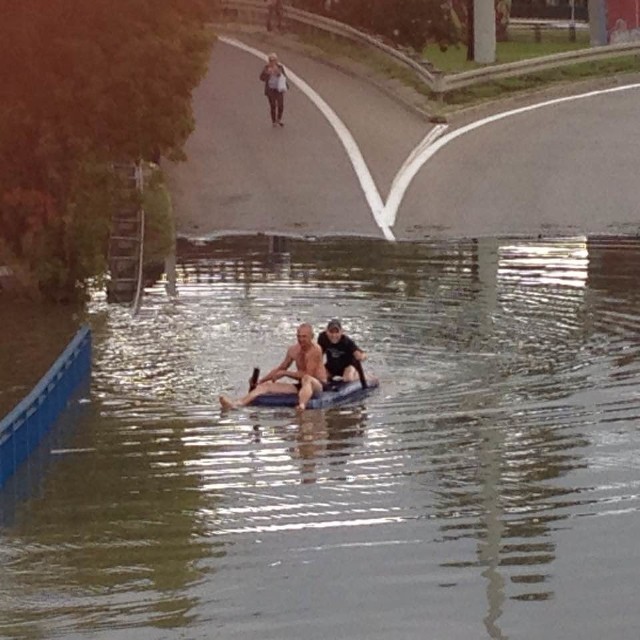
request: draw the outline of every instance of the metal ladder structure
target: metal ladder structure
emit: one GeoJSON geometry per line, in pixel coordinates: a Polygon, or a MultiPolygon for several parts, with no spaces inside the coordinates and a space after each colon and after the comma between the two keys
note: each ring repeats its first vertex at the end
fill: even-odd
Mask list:
{"type": "MultiPolygon", "coordinates": [[[[113,303],[127,303],[132,305],[135,315],[139,306],[142,288],[143,255],[144,251],[144,210],[133,202],[125,205],[113,214],[108,256],[108,265],[110,276],[107,286],[107,301],[113,303]]],[[[143,192],[143,172],[140,164],[131,164],[127,165],[116,165],[114,170],[123,175],[127,191],[143,192]]]]}

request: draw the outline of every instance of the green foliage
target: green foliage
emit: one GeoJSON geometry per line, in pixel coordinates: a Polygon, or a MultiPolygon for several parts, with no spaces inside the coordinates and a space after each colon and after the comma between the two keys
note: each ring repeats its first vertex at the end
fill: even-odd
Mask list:
{"type": "Polygon", "coordinates": [[[323,12],[335,19],[355,27],[386,38],[392,42],[405,46],[410,46],[419,51],[430,41],[435,41],[448,44],[457,42],[460,36],[452,20],[451,12],[447,4],[441,0],[396,0],[392,3],[387,0],[333,0],[326,5],[316,0],[295,0],[294,5],[309,11],[323,12]]]}
{"type": "Polygon", "coordinates": [[[160,169],[156,168],[151,170],[145,181],[145,188],[143,198],[143,206],[145,213],[145,230],[144,253],[145,263],[153,263],[161,261],[169,254],[174,244],[175,234],[171,198],[160,169]]]}
{"type": "Polygon", "coordinates": [[[213,35],[206,28],[207,0],[19,0],[0,0],[4,32],[0,42],[0,72],[2,97],[0,107],[0,259],[13,264],[33,286],[52,296],[68,296],[84,278],[103,269],[106,248],[103,233],[108,212],[104,208],[115,196],[104,185],[111,161],[126,162],[163,155],[177,160],[183,157],[183,146],[194,125],[190,94],[205,72],[213,35]]]}
{"type": "Polygon", "coordinates": [[[79,167],[68,190],[67,206],[64,212],[57,209],[54,199],[41,191],[18,188],[4,193],[0,206],[0,225],[3,231],[0,241],[0,260],[11,266],[19,282],[33,295],[58,300],[73,300],[82,294],[84,279],[105,271],[111,212],[115,205],[116,184],[111,170],[103,164],[96,164],[85,160],[79,167]]]}

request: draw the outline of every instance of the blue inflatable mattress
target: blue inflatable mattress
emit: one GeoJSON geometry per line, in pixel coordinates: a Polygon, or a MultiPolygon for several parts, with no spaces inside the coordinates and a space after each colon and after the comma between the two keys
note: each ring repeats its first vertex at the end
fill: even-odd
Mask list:
{"type": "MultiPolygon", "coordinates": [[[[330,390],[323,391],[320,395],[312,397],[307,404],[307,409],[320,409],[358,400],[366,396],[379,386],[378,379],[367,380],[368,387],[363,388],[359,380],[347,382],[343,382],[335,383],[330,390]]],[[[295,407],[298,403],[298,395],[293,394],[265,394],[257,397],[250,405],[254,406],[287,407],[295,407]]]]}

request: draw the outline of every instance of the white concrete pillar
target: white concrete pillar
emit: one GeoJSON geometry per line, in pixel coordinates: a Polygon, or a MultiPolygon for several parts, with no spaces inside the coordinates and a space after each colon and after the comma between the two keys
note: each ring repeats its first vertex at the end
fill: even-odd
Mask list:
{"type": "Polygon", "coordinates": [[[588,8],[590,27],[590,36],[591,46],[602,46],[608,44],[608,39],[606,19],[606,11],[605,0],[588,0],[588,8]]]}
{"type": "Polygon", "coordinates": [[[494,0],[474,0],[474,61],[484,64],[494,63],[496,59],[496,29],[495,25],[496,17],[494,0]]]}

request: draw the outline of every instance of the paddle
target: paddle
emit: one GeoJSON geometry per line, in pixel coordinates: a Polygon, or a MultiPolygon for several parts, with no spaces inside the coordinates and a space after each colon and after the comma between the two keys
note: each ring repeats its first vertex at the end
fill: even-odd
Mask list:
{"type": "Polygon", "coordinates": [[[254,367],[249,383],[249,391],[251,391],[256,387],[260,374],[260,370],[258,367],[254,367]]]}
{"type": "Polygon", "coordinates": [[[354,357],[352,363],[357,372],[359,376],[362,387],[365,390],[368,386],[365,374],[363,369],[361,361],[354,357]]]}

